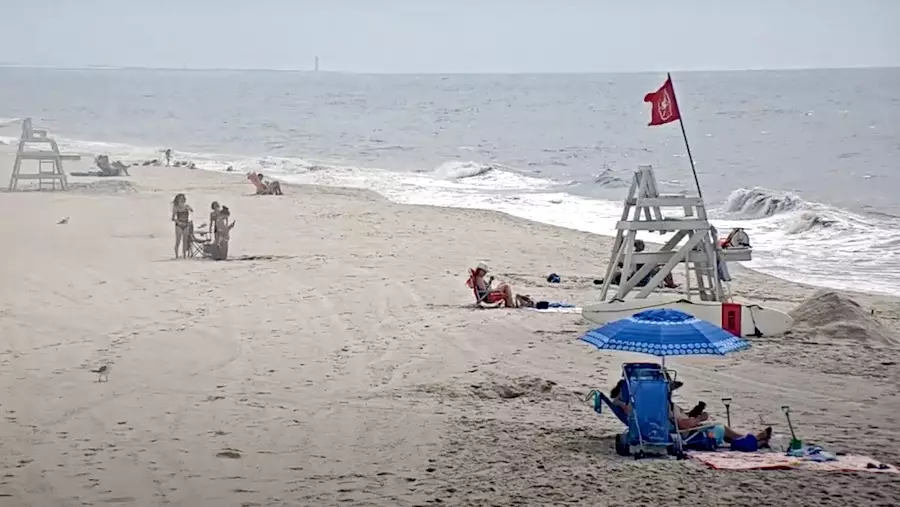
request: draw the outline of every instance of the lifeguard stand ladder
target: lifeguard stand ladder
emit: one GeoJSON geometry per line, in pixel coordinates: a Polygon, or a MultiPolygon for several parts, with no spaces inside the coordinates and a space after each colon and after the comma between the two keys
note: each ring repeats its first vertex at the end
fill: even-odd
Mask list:
{"type": "Polygon", "coordinates": [[[45,184],[49,184],[51,189],[55,190],[58,181],[61,190],[68,190],[66,173],[63,168],[62,160],[80,160],[80,155],[62,155],[54,138],[49,137],[47,130],[33,129],[31,118],[25,118],[23,122],[22,131],[8,189],[12,192],[18,189],[19,180],[38,180],[38,189],[42,191],[45,184]],[[38,162],[37,173],[22,173],[22,161],[33,160],[38,162]],[[40,145],[35,149],[29,149],[29,145],[40,145]],[[49,144],[49,150],[45,148],[49,144]]]}
{"type": "Polygon", "coordinates": [[[652,166],[642,164],[636,171],[625,203],[621,219],[616,225],[617,232],[601,290],[601,300],[606,301],[613,277],[620,262],[622,263],[620,281],[613,299],[624,299],[631,291],[637,291],[635,299],[646,299],[676,267],[680,263],[685,263],[687,280],[684,290],[685,297],[690,300],[692,295],[697,295],[701,301],[721,301],[725,299],[719,273],[719,262],[717,232],[709,223],[704,203],[702,198],[675,194],[660,194],[652,166]],[[661,234],[674,233],[671,238],[655,252],[649,244],[645,251],[636,252],[634,247],[637,231],[657,231],[661,234]],[[682,208],[685,216],[678,218],[663,217],[662,210],[668,208],[682,208]],[[657,266],[659,271],[644,285],[638,286],[657,266]]]}

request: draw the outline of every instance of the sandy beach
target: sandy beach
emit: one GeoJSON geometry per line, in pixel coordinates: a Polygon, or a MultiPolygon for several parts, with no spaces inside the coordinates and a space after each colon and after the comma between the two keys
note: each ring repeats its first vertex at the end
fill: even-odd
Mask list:
{"type": "MultiPolygon", "coordinates": [[[[165,505],[190,506],[411,505],[547,505],[892,506],[900,504],[900,476],[874,473],[716,472],[692,461],[631,460],[614,456],[611,438],[621,427],[611,415],[598,416],[581,400],[591,388],[609,389],[620,375],[621,362],[642,357],[598,351],[575,339],[591,326],[578,315],[473,308],[465,270],[483,260],[518,291],[539,299],[592,303],[600,292],[591,281],[603,274],[611,238],[543,225],[492,212],[397,205],[367,191],[288,185],[282,197],[255,196],[244,175],[159,167],[134,167],[129,178],[70,178],[71,191],[0,193],[2,252],[0,295],[0,467],[0,506],[165,505]],[[200,224],[214,199],[228,206],[235,222],[228,261],[174,260],[170,203],[177,192],[185,192],[200,224]],[[108,362],[114,366],[107,382],[100,383],[90,370],[108,362]],[[544,280],[553,271],[564,281],[554,286],[544,280]]],[[[900,303],[886,296],[851,295],[885,332],[880,340],[846,330],[835,333],[802,326],[783,337],[757,338],[752,349],[726,358],[676,358],[670,362],[686,385],[679,391],[682,401],[706,400],[713,418],[725,420],[720,397],[733,397],[732,425],[749,431],[766,423],[787,434],[781,406],[790,404],[795,425],[805,441],[900,464],[900,303]]],[[[734,267],[736,295],[792,310],[818,290],[734,267]]],[[[13,156],[5,145],[0,160],[0,180],[5,191],[13,156]]],[[[66,165],[70,172],[90,165],[85,161],[66,165]]]]}

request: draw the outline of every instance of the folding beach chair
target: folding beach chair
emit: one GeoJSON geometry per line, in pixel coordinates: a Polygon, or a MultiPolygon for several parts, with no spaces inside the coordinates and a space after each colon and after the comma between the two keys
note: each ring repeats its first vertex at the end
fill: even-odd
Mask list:
{"type": "Polygon", "coordinates": [[[659,456],[671,454],[682,456],[681,441],[677,432],[673,432],[675,425],[671,409],[671,392],[669,379],[661,365],[650,363],[625,363],[623,367],[623,377],[628,390],[627,397],[631,408],[628,420],[628,430],[626,440],[630,453],[637,459],[647,456],[659,456]]]}
{"type": "Polygon", "coordinates": [[[485,294],[483,298],[479,298],[477,287],[475,283],[475,269],[469,269],[469,277],[466,283],[473,291],[475,299],[475,306],[479,308],[497,308],[505,305],[505,301],[501,300],[493,303],[486,302],[489,293],[485,294]]]}
{"type": "Polygon", "coordinates": [[[205,256],[205,249],[212,241],[208,235],[208,231],[203,231],[205,223],[200,226],[199,230],[194,227],[193,222],[191,222],[188,228],[188,234],[187,239],[189,242],[189,255],[192,257],[201,256],[205,256]]]}
{"type": "Polygon", "coordinates": [[[715,436],[710,432],[715,425],[711,423],[692,428],[676,431],[677,425],[672,411],[671,394],[677,371],[664,369],[656,363],[625,363],[623,367],[623,378],[620,397],[628,400],[632,409],[630,415],[620,406],[615,404],[610,397],[597,390],[591,391],[585,399],[591,401],[593,410],[601,415],[604,404],[628,429],[616,437],[616,452],[624,456],[633,455],[637,458],[654,455],[670,454],[681,457],[684,449],[711,450],[716,446],[715,436]]]}

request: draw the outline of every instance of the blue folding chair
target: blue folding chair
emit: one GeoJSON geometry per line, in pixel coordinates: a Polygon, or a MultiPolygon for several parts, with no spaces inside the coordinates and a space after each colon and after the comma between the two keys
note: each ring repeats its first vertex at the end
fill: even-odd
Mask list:
{"type": "Polygon", "coordinates": [[[660,365],[651,363],[626,363],[623,367],[623,374],[628,390],[629,404],[631,408],[628,420],[627,442],[630,453],[637,458],[674,454],[678,457],[682,455],[681,441],[677,432],[673,431],[675,426],[671,410],[671,390],[668,376],[660,365]]]}
{"type": "Polygon", "coordinates": [[[595,411],[602,414],[602,408],[604,404],[628,429],[616,437],[616,452],[621,455],[632,455],[636,458],[672,454],[683,457],[681,435],[675,429],[675,423],[671,410],[671,389],[669,373],[658,364],[652,363],[625,363],[623,367],[623,383],[619,397],[629,400],[631,411],[628,415],[621,406],[617,405],[603,393],[598,391],[591,391],[588,396],[595,411]]]}

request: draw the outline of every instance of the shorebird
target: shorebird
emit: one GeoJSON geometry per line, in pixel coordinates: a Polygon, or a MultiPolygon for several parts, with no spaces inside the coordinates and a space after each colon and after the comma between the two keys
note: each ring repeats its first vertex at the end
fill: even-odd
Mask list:
{"type": "Polygon", "coordinates": [[[95,370],[90,370],[94,373],[98,373],[98,378],[97,382],[101,382],[104,377],[108,382],[108,376],[111,369],[111,364],[107,364],[102,366],[95,370]]]}
{"type": "Polygon", "coordinates": [[[57,224],[58,225],[63,225],[68,223],[70,217],[67,216],[59,221],[57,224]]]}

